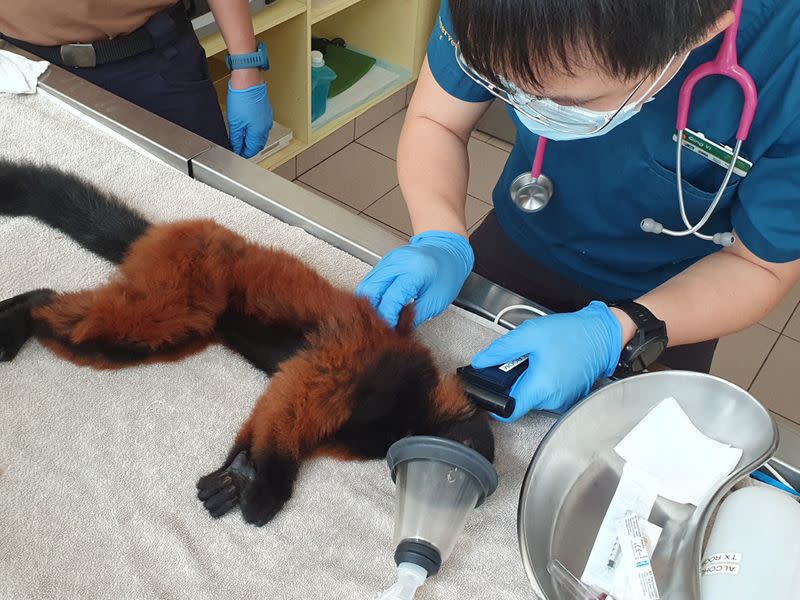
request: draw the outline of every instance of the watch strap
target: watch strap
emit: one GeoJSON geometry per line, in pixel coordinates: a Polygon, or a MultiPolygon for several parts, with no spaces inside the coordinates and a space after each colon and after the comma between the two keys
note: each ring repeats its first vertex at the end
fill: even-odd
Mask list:
{"type": "Polygon", "coordinates": [[[627,314],[640,330],[646,333],[666,328],[664,322],[660,320],[648,309],[639,303],[630,301],[611,304],[609,306],[621,310],[627,314]]]}
{"type": "Polygon", "coordinates": [[[655,316],[649,309],[635,302],[630,301],[610,304],[609,308],[617,308],[627,314],[638,328],[632,339],[621,352],[618,368],[615,374],[622,376],[638,373],[645,369],[654,362],[667,346],[668,339],[667,335],[666,324],[655,316]]]}
{"type": "Polygon", "coordinates": [[[263,70],[269,70],[269,60],[265,43],[260,41],[255,52],[246,54],[226,55],[225,60],[226,65],[229,70],[249,68],[260,68],[263,70]]]}

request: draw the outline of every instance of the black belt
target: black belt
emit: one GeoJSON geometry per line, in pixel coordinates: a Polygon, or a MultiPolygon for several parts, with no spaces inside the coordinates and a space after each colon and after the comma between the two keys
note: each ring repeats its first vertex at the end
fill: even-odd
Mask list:
{"type": "MultiPolygon", "coordinates": [[[[106,40],[101,40],[91,43],[79,43],[54,46],[40,46],[6,36],[1,36],[14,45],[54,64],[71,67],[93,67],[129,58],[156,48],[158,44],[147,27],[143,26],[128,34],[106,40]]],[[[174,6],[161,12],[174,21],[176,33],[182,33],[192,28],[182,1],[174,6]]]]}

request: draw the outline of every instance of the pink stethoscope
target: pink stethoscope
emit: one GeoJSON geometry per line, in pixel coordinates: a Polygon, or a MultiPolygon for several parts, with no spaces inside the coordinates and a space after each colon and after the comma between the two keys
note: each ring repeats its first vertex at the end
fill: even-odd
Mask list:
{"type": "MultiPolygon", "coordinates": [[[[707,223],[719,203],[733,173],[740,155],[742,143],[747,139],[757,106],[757,89],[751,76],[738,64],[736,42],[741,16],[743,0],[735,0],[732,9],[735,16],[734,23],[726,30],[721,47],[714,59],[701,65],[691,72],[682,85],[679,96],[677,122],[677,185],[680,214],[686,229],[681,231],[666,229],[659,223],[650,218],[643,219],[639,225],[644,232],[681,237],[693,235],[722,246],[731,246],[735,240],[731,231],[707,235],[698,232],[707,223]],[[724,179],[706,213],[695,225],[691,225],[686,213],[683,194],[681,163],[681,150],[687,125],[692,93],[696,84],[702,79],[714,75],[729,77],[738,83],[744,93],[744,102],[732,158],[724,179]]],[[[514,203],[524,212],[537,212],[546,207],[552,197],[554,189],[552,181],[541,171],[548,139],[540,136],[537,145],[531,172],[517,177],[512,184],[510,192],[514,203]]]]}

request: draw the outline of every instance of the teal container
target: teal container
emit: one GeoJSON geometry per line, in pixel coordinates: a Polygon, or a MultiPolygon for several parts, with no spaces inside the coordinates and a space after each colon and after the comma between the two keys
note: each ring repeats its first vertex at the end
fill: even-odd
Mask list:
{"type": "Polygon", "coordinates": [[[335,72],[329,67],[325,65],[324,58],[321,52],[312,50],[311,56],[312,112],[312,122],[325,113],[327,104],[328,95],[331,83],[337,76],[335,72]]]}

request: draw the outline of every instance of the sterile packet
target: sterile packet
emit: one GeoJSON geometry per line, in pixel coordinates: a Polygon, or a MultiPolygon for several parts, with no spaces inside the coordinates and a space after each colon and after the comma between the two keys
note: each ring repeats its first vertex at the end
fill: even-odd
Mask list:
{"type": "MultiPolygon", "coordinates": [[[[615,493],[610,503],[597,535],[581,579],[584,582],[609,592],[615,588],[615,578],[619,577],[618,572],[620,549],[618,541],[617,524],[624,519],[629,511],[638,515],[646,521],[657,498],[656,483],[648,475],[629,464],[625,464],[615,493]]],[[[661,532],[651,529],[647,531],[657,539],[661,532]]]]}
{"type": "Polygon", "coordinates": [[[611,591],[616,600],[660,600],[658,590],[650,559],[660,536],[662,529],[628,510],[626,517],[617,524],[617,532],[620,549],[620,555],[616,569],[614,585],[611,591]]]}

